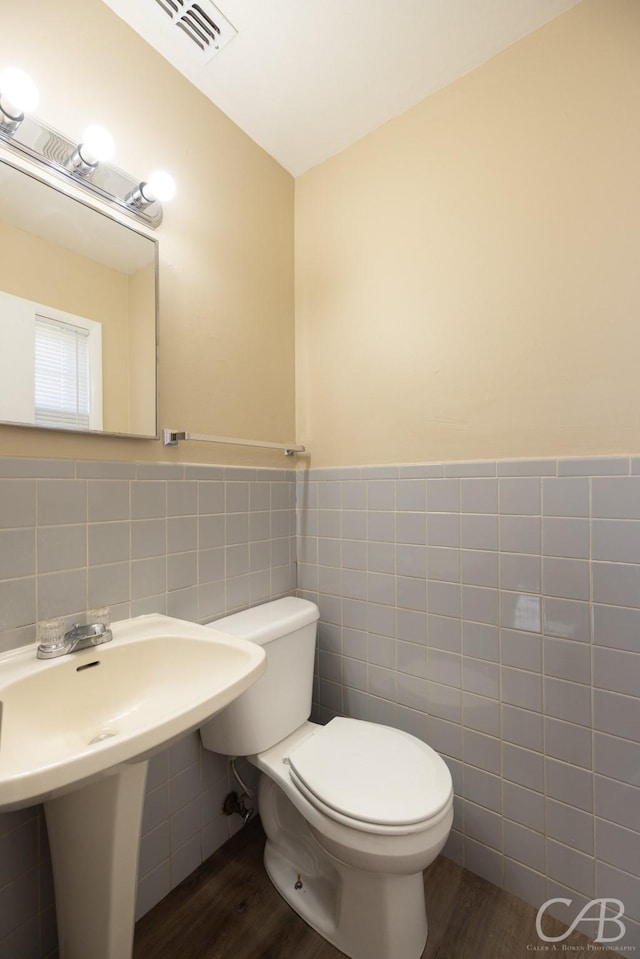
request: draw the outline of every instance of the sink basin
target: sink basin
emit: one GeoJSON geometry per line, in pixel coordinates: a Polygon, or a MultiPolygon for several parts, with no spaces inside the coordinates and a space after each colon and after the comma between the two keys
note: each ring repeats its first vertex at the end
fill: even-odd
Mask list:
{"type": "Polygon", "coordinates": [[[149,756],[202,724],[252,684],[266,668],[264,649],[216,630],[154,613],[112,625],[113,641],[51,660],[37,660],[34,645],[0,656],[0,811],[7,811],[43,801],[53,866],[60,959],[130,959],[132,952],[139,845],[149,756]]]}
{"type": "Polygon", "coordinates": [[[214,629],[155,614],[112,624],[113,641],[48,661],[36,660],[33,646],[0,657],[0,810],[5,811],[53,798],[121,763],[137,762],[195,728],[247,688],[263,672],[265,655],[261,647],[232,638],[214,629]]]}

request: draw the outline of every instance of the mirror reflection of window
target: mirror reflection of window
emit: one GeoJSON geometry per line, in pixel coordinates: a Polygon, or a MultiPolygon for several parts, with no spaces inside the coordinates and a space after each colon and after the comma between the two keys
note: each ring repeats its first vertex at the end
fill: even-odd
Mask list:
{"type": "Polygon", "coordinates": [[[100,325],[88,320],[80,325],[36,314],[35,323],[35,391],[34,396],[35,412],[34,425],[70,429],[102,429],[102,404],[101,393],[92,388],[102,366],[100,325]]]}
{"type": "Polygon", "coordinates": [[[10,419],[16,423],[75,430],[99,430],[103,428],[103,370],[102,323],[0,291],[0,342],[9,344],[11,348],[0,351],[0,399],[3,409],[10,409],[10,419]]]}
{"type": "MultiPolygon", "coordinates": [[[[62,429],[101,431],[112,434],[157,437],[156,402],[156,354],[157,336],[156,313],[157,241],[149,236],[3,160],[0,169],[0,423],[62,429]],[[38,402],[37,415],[35,396],[35,314],[84,329],[84,317],[100,325],[102,358],[94,359],[89,335],[89,403],[70,397],[38,402]]],[[[82,339],[73,348],[80,350],[82,339]]]]}

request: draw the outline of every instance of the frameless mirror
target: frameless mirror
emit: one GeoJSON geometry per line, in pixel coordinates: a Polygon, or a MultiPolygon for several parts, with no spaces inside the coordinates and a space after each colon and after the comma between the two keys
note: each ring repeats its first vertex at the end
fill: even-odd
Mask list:
{"type": "Polygon", "coordinates": [[[148,437],[157,436],[156,342],[157,241],[6,161],[0,159],[0,420],[3,424],[148,437]]]}

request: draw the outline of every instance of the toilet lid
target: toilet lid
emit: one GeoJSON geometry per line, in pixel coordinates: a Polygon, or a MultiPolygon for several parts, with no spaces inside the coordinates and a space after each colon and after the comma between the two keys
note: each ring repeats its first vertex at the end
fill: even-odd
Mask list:
{"type": "Polygon", "coordinates": [[[445,763],[437,753],[417,738],[394,728],[351,719],[335,718],[292,750],[289,756],[291,777],[312,802],[315,796],[322,804],[328,814],[333,810],[340,815],[357,821],[388,826],[406,826],[426,821],[439,813],[450,801],[452,790],[451,775],[445,763]]]}

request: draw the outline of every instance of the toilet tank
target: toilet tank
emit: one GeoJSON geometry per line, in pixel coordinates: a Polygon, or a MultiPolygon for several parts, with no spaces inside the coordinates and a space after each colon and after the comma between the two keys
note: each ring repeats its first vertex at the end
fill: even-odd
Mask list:
{"type": "Polygon", "coordinates": [[[318,615],[318,607],[309,601],[293,597],[285,597],[206,624],[225,633],[264,646],[267,666],[260,678],[224,709],[200,728],[203,745],[211,751],[232,756],[246,756],[262,752],[282,740],[307,720],[311,712],[313,673],[318,615]]]}

